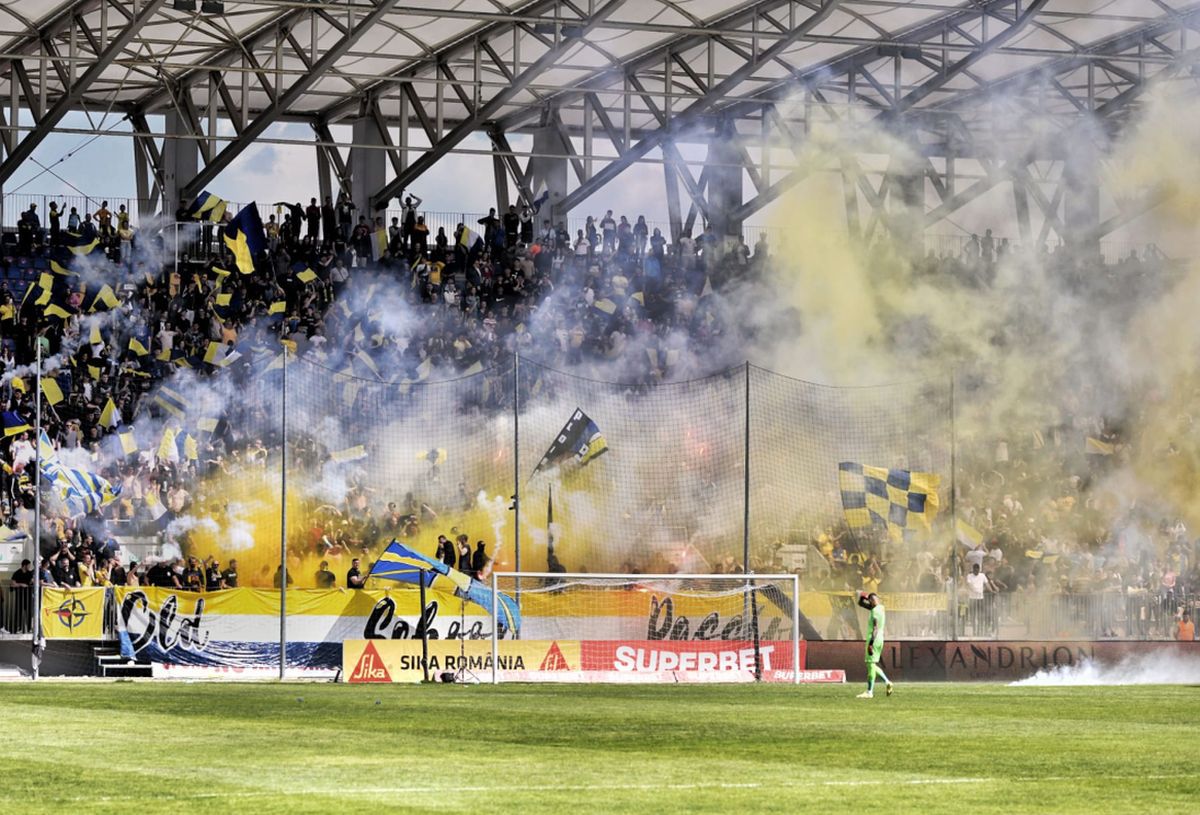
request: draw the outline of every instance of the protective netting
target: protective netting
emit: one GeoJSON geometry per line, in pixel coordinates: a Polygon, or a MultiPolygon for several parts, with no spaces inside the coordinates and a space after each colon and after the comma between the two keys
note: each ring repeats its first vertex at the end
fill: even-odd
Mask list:
{"type": "Polygon", "coordinates": [[[543,575],[532,577],[497,574],[496,587],[501,594],[514,598],[520,611],[522,641],[559,643],[562,667],[610,680],[654,680],[686,674],[693,679],[792,679],[791,670],[800,656],[794,613],[798,599],[797,582],[789,576],[669,576],[592,576],[580,574],[543,575]],[[561,651],[562,647],[578,648],[578,654],[561,651]]]}
{"type": "Polygon", "coordinates": [[[522,570],[607,572],[708,573],[719,570],[727,555],[740,565],[743,535],[745,418],[745,376],[743,367],[697,380],[641,388],[595,381],[545,368],[522,359],[519,367],[522,534],[522,570]],[[576,448],[552,452],[566,424],[579,410],[588,418],[603,441],[581,438],[592,445],[581,462],[576,448]],[[550,537],[546,533],[549,513],[554,515],[550,537]]]}
{"type": "Polygon", "coordinates": [[[874,387],[835,388],[797,380],[751,366],[750,373],[750,520],[752,565],[760,571],[774,566],[805,571],[805,588],[914,590],[921,577],[943,563],[952,535],[948,506],[951,483],[952,416],[950,379],[944,378],[874,387]],[[908,528],[898,535],[880,526],[853,529],[846,521],[839,471],[841,463],[930,474],[939,478],[938,501],[943,512],[935,517],[928,529],[915,517],[908,518],[908,528]],[[889,565],[885,573],[876,570],[872,562],[889,565]]]}
{"type": "Polygon", "coordinates": [[[514,473],[511,362],[451,381],[387,383],[359,376],[347,365],[339,371],[304,360],[289,364],[287,421],[290,456],[288,473],[289,553],[295,562],[294,586],[322,587],[321,562],[327,562],[335,586],[346,587],[353,558],[359,558],[362,574],[393,537],[464,571],[476,571],[484,560],[511,567],[513,534],[511,505],[514,473]]]}
{"type": "MultiPolygon", "coordinates": [[[[363,572],[394,537],[462,570],[582,571],[608,573],[741,573],[748,534],[750,568],[758,573],[801,570],[806,589],[916,591],[918,579],[935,563],[945,566],[951,534],[949,514],[951,427],[949,381],[934,380],[869,388],[831,388],[744,366],[697,380],[640,387],[595,381],[515,358],[453,380],[384,382],[357,369],[351,355],[338,366],[293,357],[286,371],[287,480],[289,575],[294,587],[323,587],[320,563],[326,560],[336,586],[344,586],[355,555],[363,572]],[[896,538],[881,528],[850,528],[843,511],[839,463],[931,474],[941,479],[935,499],[942,511],[929,527],[913,522],[896,538]],[[874,584],[872,558],[886,564],[890,586],[874,584]],[[520,541],[512,501],[519,493],[520,541]]],[[[284,427],[283,361],[278,357],[245,368],[214,437],[229,451],[264,448],[254,462],[230,461],[204,467],[193,489],[200,500],[184,539],[190,552],[240,558],[244,584],[270,588],[278,562],[281,433],[284,427]]]]}

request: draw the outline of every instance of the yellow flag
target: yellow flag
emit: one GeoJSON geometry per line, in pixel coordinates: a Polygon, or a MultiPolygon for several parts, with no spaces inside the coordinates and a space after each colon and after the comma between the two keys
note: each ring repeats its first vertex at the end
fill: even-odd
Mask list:
{"type": "Polygon", "coordinates": [[[221,306],[226,306],[230,305],[232,298],[232,293],[223,293],[217,295],[215,299],[216,305],[221,306]]]}
{"type": "Polygon", "coordinates": [[[67,311],[56,303],[49,303],[44,310],[44,315],[47,317],[52,317],[64,320],[68,319],[71,315],[71,313],[67,311]]]}
{"type": "Polygon", "coordinates": [[[111,397],[107,401],[103,409],[99,419],[99,424],[104,428],[108,429],[116,426],[118,414],[115,403],[111,397]]]}
{"type": "Polygon", "coordinates": [[[55,260],[50,260],[50,267],[53,272],[60,275],[69,275],[71,272],[55,260]]]}
{"type": "Polygon", "coordinates": [[[27,386],[23,379],[24,378],[14,376],[11,381],[12,387],[22,393],[27,393],[27,386]]]}
{"type": "Polygon", "coordinates": [[[52,295],[53,277],[50,273],[41,273],[39,280],[39,286],[42,292],[35,301],[35,305],[44,306],[50,301],[52,295]]]}
{"type": "Polygon", "coordinates": [[[135,454],[138,450],[134,434],[133,429],[127,429],[118,433],[119,440],[124,454],[129,455],[135,454]]]}
{"type": "Polygon", "coordinates": [[[64,398],[63,394],[56,380],[48,377],[42,377],[41,382],[42,391],[48,403],[52,406],[62,402],[64,398]]]}
{"type": "Polygon", "coordinates": [[[310,268],[307,268],[296,275],[297,279],[306,284],[311,282],[317,278],[317,274],[310,268]]]}
{"type": "Polygon", "coordinates": [[[268,308],[268,314],[281,314],[286,312],[286,301],[273,301],[268,308]]]}
{"type": "Polygon", "coordinates": [[[97,294],[93,301],[89,310],[93,312],[97,310],[97,303],[102,304],[109,309],[116,308],[120,303],[113,290],[108,284],[105,284],[97,294]]]}
{"type": "Polygon", "coordinates": [[[91,328],[89,339],[89,344],[94,345],[103,344],[103,341],[99,326],[98,324],[93,324],[91,328]]]}
{"type": "Polygon", "coordinates": [[[129,349],[139,356],[144,356],[149,354],[149,350],[136,338],[131,338],[129,344],[129,349]]]}
{"type": "Polygon", "coordinates": [[[101,377],[101,370],[100,366],[88,365],[87,368],[89,375],[94,379],[99,380],[101,377]]]}
{"type": "Polygon", "coordinates": [[[158,460],[168,460],[179,457],[175,442],[177,432],[167,425],[164,429],[157,453],[158,460]]]}
{"type": "Polygon", "coordinates": [[[41,605],[41,627],[46,639],[70,638],[75,639],[99,639],[103,638],[105,594],[106,589],[102,587],[60,588],[44,587],[41,605]]]}
{"type": "Polygon", "coordinates": [[[331,459],[337,463],[343,463],[358,460],[368,456],[364,445],[358,445],[353,447],[331,453],[331,459]]]}
{"type": "Polygon", "coordinates": [[[211,364],[215,364],[222,354],[224,346],[216,341],[210,341],[204,356],[204,362],[211,364]]]}

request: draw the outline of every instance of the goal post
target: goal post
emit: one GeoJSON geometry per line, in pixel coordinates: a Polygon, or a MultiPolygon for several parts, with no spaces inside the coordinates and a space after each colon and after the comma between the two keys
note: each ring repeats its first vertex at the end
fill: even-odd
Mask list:
{"type": "Polygon", "coordinates": [[[491,681],[623,682],[801,682],[805,656],[804,641],[800,638],[799,577],[793,574],[607,574],[536,572],[500,572],[490,575],[492,620],[515,606],[518,620],[512,627],[493,624],[491,638],[491,681]]]}

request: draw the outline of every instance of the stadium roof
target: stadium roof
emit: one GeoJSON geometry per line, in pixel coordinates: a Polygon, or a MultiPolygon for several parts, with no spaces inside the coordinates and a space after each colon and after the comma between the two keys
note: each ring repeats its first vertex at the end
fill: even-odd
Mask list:
{"type": "Polygon", "coordinates": [[[1195,78],[1194,53],[1200,4],[1158,0],[896,0],[520,0],[224,0],[218,12],[176,10],[181,0],[9,0],[0,7],[0,70],[10,102],[2,112],[6,160],[0,167],[0,184],[69,110],[122,112],[141,130],[148,115],[176,112],[200,142],[203,164],[196,187],[214,176],[274,122],[304,120],[326,141],[329,126],[371,116],[391,145],[390,131],[407,124],[424,131],[432,149],[391,156],[395,177],[384,192],[399,190],[474,132],[485,131],[506,151],[506,134],[548,126],[585,140],[604,139],[618,157],[594,174],[573,162],[587,194],[634,162],[721,124],[748,138],[805,127],[814,106],[834,117],[849,101],[929,130],[928,141],[945,151],[984,152],[1008,136],[993,129],[997,104],[1010,111],[1017,136],[1030,112],[1065,127],[1082,113],[1116,122],[1153,77],[1195,78]],[[17,107],[28,111],[19,134],[10,127],[17,107]],[[232,123],[234,135],[217,134],[218,122],[232,123]]]}

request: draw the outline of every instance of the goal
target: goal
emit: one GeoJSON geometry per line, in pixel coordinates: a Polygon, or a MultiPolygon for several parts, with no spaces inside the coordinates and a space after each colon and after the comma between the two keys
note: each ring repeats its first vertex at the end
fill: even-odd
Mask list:
{"type": "Polygon", "coordinates": [[[507,630],[502,626],[492,626],[491,681],[676,682],[799,682],[804,665],[804,644],[799,635],[799,578],[794,575],[727,575],[540,573],[493,573],[493,620],[503,604],[517,607],[520,622],[507,630]]]}

